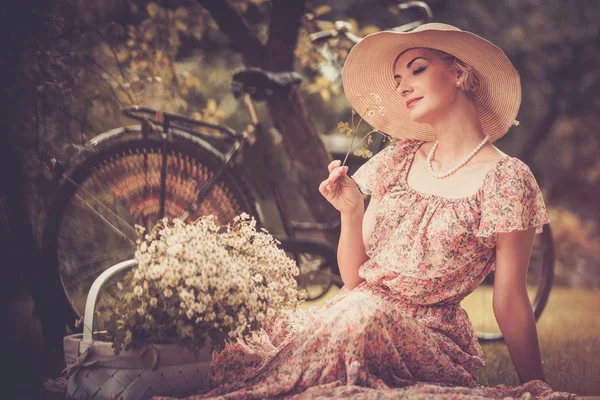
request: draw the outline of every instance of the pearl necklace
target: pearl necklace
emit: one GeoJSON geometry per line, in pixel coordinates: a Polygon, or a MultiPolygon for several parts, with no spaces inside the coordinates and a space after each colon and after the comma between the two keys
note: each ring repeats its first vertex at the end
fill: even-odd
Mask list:
{"type": "Polygon", "coordinates": [[[431,161],[432,161],[433,155],[438,145],[438,141],[435,142],[427,156],[427,166],[431,174],[436,178],[441,179],[446,177],[454,173],[468,162],[485,144],[490,138],[486,135],[482,142],[468,155],[466,156],[464,160],[451,169],[445,173],[441,174],[436,173],[433,169],[431,161]]]}

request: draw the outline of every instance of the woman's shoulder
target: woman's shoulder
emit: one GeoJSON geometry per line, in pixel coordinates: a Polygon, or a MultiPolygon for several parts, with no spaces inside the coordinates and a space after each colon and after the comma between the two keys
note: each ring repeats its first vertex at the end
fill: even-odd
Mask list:
{"type": "Polygon", "coordinates": [[[535,179],[529,165],[516,156],[507,155],[503,153],[504,155],[496,161],[494,165],[490,170],[491,174],[494,179],[502,181],[509,180],[513,180],[517,178],[531,178],[535,179]]]}
{"type": "Polygon", "coordinates": [[[494,197],[511,194],[515,195],[524,191],[535,192],[540,190],[536,179],[528,164],[516,156],[505,155],[499,159],[493,167],[489,170],[482,186],[484,197],[494,197]]]}

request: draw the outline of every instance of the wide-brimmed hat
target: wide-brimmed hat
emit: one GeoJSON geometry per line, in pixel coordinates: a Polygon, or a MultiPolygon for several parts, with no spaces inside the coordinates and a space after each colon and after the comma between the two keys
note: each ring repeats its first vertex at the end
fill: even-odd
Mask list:
{"type": "Polygon", "coordinates": [[[429,48],[443,51],[456,57],[475,69],[480,79],[481,86],[474,98],[476,109],[484,132],[492,142],[503,136],[513,124],[518,124],[516,118],[521,102],[521,87],[519,74],[502,50],[490,42],[472,33],[461,30],[451,25],[439,23],[429,23],[420,26],[410,32],[383,31],[368,35],[352,48],[345,62],[342,75],[344,92],[353,109],[374,128],[393,137],[433,141],[437,139],[437,135],[430,125],[415,122],[410,119],[408,111],[403,100],[397,92],[393,75],[393,64],[399,54],[411,48],[429,48]]]}

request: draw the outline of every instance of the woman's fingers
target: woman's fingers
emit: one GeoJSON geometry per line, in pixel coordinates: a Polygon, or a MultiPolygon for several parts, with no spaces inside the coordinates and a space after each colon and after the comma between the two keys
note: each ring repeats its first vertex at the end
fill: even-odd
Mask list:
{"type": "Polygon", "coordinates": [[[339,160],[333,160],[328,166],[328,170],[330,173],[337,167],[341,166],[341,161],[339,160]]]}
{"type": "Polygon", "coordinates": [[[338,167],[336,168],[331,172],[329,177],[328,180],[333,183],[333,182],[337,181],[338,178],[346,173],[348,169],[349,168],[345,166],[343,167],[338,167]]]}
{"type": "Polygon", "coordinates": [[[327,187],[329,183],[329,180],[327,179],[323,181],[322,181],[319,187],[319,191],[323,194],[325,194],[328,192],[328,188],[327,187]]]}
{"type": "Polygon", "coordinates": [[[321,182],[319,186],[319,192],[324,196],[330,201],[335,197],[337,192],[340,188],[341,183],[339,179],[348,172],[348,166],[341,166],[341,160],[335,160],[328,166],[330,174],[327,179],[321,182]]]}

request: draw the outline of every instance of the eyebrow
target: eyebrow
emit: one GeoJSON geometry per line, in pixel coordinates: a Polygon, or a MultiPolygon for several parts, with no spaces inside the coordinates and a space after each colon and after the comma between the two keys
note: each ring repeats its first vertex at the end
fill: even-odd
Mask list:
{"type": "MultiPolygon", "coordinates": [[[[430,61],[429,60],[423,57],[416,57],[412,59],[412,60],[407,63],[406,67],[407,69],[411,67],[411,66],[416,60],[421,59],[428,61],[430,61]]],[[[402,76],[397,74],[392,78],[396,79],[397,78],[401,78],[402,76]]]]}

